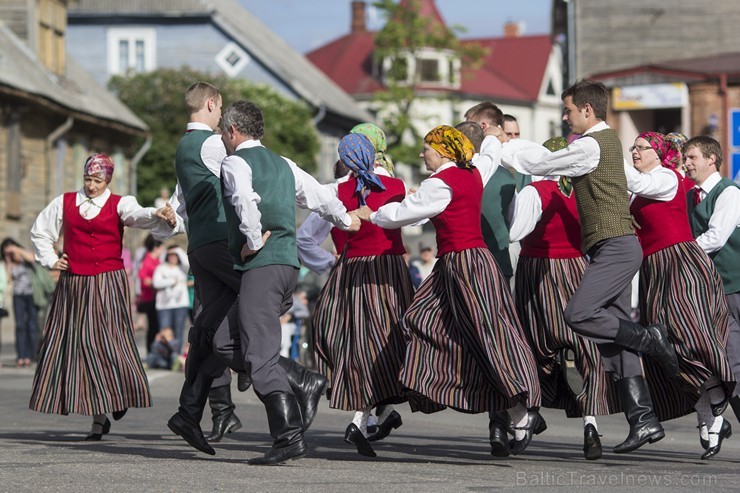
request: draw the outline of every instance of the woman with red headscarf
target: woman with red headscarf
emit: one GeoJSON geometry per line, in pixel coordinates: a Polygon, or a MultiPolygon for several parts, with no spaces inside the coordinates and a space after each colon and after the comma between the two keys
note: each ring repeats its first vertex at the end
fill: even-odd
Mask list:
{"type": "Polygon", "coordinates": [[[701,458],[706,459],[718,454],[723,440],[731,435],[731,425],[721,417],[736,383],[725,351],[728,327],[728,311],[720,277],[712,262],[693,238],[687,216],[686,195],[682,189],[682,175],[676,170],[680,162],[680,154],[671,142],[658,133],[647,132],[639,135],[630,150],[634,167],[626,166],[628,188],[634,195],[630,208],[644,255],[640,271],[640,316],[642,325],[661,323],[670,328],[669,338],[673,344],[678,358],[679,374],[675,379],[666,373],[648,355],[644,355],[646,379],[653,395],[655,412],[662,421],[687,414],[696,409],[701,431],[700,440],[706,451],[701,458]]]}
{"type": "Polygon", "coordinates": [[[462,412],[475,413],[507,410],[512,421],[515,438],[511,444],[504,443],[505,452],[520,453],[527,447],[535,429],[544,424],[539,415],[527,411],[541,403],[535,360],[517,316],[509,286],[483,240],[480,219],[483,188],[498,167],[501,145],[495,136],[485,137],[477,161],[473,164],[474,147],[467,137],[455,128],[443,125],[433,129],[425,137],[421,156],[432,175],[422,182],[418,190],[400,202],[387,204],[373,212],[370,207],[363,207],[356,212],[360,218],[385,228],[394,229],[429,218],[436,229],[438,259],[430,276],[422,282],[404,318],[407,341],[407,351],[400,381],[407,389],[412,408],[426,412],[438,411],[447,406],[462,412]]]}
{"type": "Polygon", "coordinates": [[[169,206],[159,209],[141,207],[133,196],[120,196],[112,194],[108,187],[113,175],[114,163],[106,154],[94,154],[86,160],[83,173],[84,183],[83,189],[58,196],[40,213],[30,231],[37,260],[46,268],[62,271],[53,298],[43,335],[29,408],[35,411],[65,415],[75,413],[93,416],[93,427],[85,440],[98,440],[111,429],[106,413],[112,412],[114,419],[120,419],[129,407],[150,407],[151,401],[148,384],[134,339],[130,305],[129,286],[121,257],[124,226],[150,229],[158,226],[171,228],[175,223],[174,212],[169,206]],[[61,258],[57,256],[54,245],[61,233],[65,234],[64,249],[61,258]]]}

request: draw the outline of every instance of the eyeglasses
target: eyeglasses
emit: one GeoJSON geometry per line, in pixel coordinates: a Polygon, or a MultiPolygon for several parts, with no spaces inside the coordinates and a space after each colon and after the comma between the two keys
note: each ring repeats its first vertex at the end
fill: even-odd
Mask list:
{"type": "Polygon", "coordinates": [[[642,146],[632,145],[628,150],[630,153],[636,150],[638,150],[638,152],[645,151],[653,148],[650,145],[646,146],[642,146]]]}

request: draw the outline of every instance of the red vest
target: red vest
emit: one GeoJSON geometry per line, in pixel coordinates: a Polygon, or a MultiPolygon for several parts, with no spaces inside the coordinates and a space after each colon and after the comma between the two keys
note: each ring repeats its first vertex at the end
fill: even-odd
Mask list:
{"type": "MultiPolygon", "coordinates": [[[[358,232],[347,234],[345,254],[346,258],[383,255],[401,255],[405,253],[400,229],[391,229],[387,230],[371,223],[363,221],[358,232]]],[[[367,205],[374,211],[387,203],[400,202],[405,198],[405,187],[403,182],[399,179],[378,175],[386,190],[384,191],[373,191],[366,199],[367,205]]],[[[359,197],[354,193],[358,182],[354,176],[347,181],[338,185],[338,197],[348,210],[354,210],[360,206],[359,197]]]]}
{"type": "Polygon", "coordinates": [[[576,258],[581,257],[581,226],[574,192],[568,198],[560,192],[557,181],[543,180],[527,185],[536,188],[542,203],[542,215],[534,230],[521,241],[521,256],[527,257],[559,259],[576,258]]]}
{"type": "Polygon", "coordinates": [[[331,227],[330,233],[332,240],[335,246],[336,252],[341,255],[345,247],[347,242],[348,232],[342,230],[336,227],[331,227]]]}
{"type": "Polygon", "coordinates": [[[483,240],[481,228],[481,206],[483,190],[483,183],[479,172],[476,168],[466,169],[455,166],[437,173],[433,178],[441,180],[452,189],[452,198],[450,203],[444,211],[430,219],[436,230],[437,256],[440,257],[448,253],[474,248],[487,248],[483,240]]]}
{"type": "Polygon", "coordinates": [[[69,272],[78,275],[96,275],[106,272],[123,269],[122,252],[122,240],[124,227],[117,210],[121,197],[116,195],[111,195],[97,216],[90,220],[84,219],[80,214],[76,201],[77,192],[64,193],[63,204],[63,217],[64,251],[68,256],[69,272]]]}
{"type": "Polygon", "coordinates": [[[669,201],[660,201],[648,199],[639,196],[631,203],[630,210],[636,222],[640,227],[635,229],[643,250],[643,258],[663,249],[678,243],[692,241],[694,240],[689,223],[687,211],[686,195],[683,191],[682,177],[678,172],[674,171],[678,179],[679,188],[674,198],[669,201]]]}

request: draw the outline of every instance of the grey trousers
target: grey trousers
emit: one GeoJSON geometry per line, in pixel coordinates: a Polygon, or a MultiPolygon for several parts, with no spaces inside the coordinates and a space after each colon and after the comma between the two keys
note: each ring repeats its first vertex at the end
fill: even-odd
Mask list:
{"type": "MultiPolygon", "coordinates": [[[[728,339],[726,349],[727,355],[736,379],[740,379],[740,292],[726,294],[729,313],[729,321],[728,339]]],[[[735,389],[737,394],[740,389],[735,389]]]]}
{"type": "Polygon", "coordinates": [[[639,354],[614,343],[619,327],[620,319],[630,320],[632,279],[639,270],[642,260],[642,250],[636,236],[631,235],[607,239],[596,244],[588,253],[590,263],[585,272],[580,284],[571,298],[564,312],[565,320],[575,332],[596,342],[600,352],[605,371],[612,373],[613,378],[618,379],[642,375],[642,366],[639,354]]]}

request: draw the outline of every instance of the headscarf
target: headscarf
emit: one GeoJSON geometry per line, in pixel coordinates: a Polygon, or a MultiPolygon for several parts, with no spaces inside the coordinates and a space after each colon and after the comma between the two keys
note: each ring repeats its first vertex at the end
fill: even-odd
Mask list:
{"type": "Polygon", "coordinates": [[[665,135],[665,140],[670,142],[676,149],[679,155],[678,158],[679,162],[678,165],[681,171],[685,172],[685,164],[682,156],[683,152],[683,148],[688,139],[684,134],[677,132],[672,132],[665,135]]]}
{"type": "Polygon", "coordinates": [[[350,130],[350,134],[361,134],[366,136],[370,141],[375,151],[375,161],[385,169],[392,175],[394,175],[394,165],[390,157],[386,154],[387,148],[387,143],[386,136],[383,130],[377,126],[371,123],[363,123],[357,125],[350,130]]]}
{"type": "Polygon", "coordinates": [[[641,138],[647,141],[656,152],[661,162],[661,166],[671,169],[676,169],[680,166],[681,156],[679,150],[672,141],[666,139],[663,134],[655,132],[643,132],[636,138],[641,138]]]}
{"type": "Polygon", "coordinates": [[[425,142],[442,156],[455,162],[459,168],[473,168],[472,159],[475,151],[473,145],[465,135],[453,127],[445,125],[441,125],[436,127],[427,133],[424,139],[425,142]]]}
{"type": "MultiPolygon", "coordinates": [[[[568,146],[568,140],[562,137],[553,137],[544,142],[543,146],[552,152],[564,149],[568,146]]],[[[558,183],[558,188],[565,196],[570,197],[572,190],[572,182],[570,178],[565,176],[560,176],[558,183]]]]}
{"type": "Polygon", "coordinates": [[[84,165],[83,175],[88,176],[94,176],[103,179],[109,184],[111,181],[114,169],[114,164],[112,160],[108,155],[99,153],[89,156],[84,165]]]}
{"type": "Polygon", "coordinates": [[[378,176],[373,171],[375,160],[375,152],[372,144],[368,137],[362,134],[349,134],[342,138],[339,144],[338,149],[341,162],[356,174],[357,184],[355,192],[359,194],[361,205],[367,205],[365,200],[372,190],[385,190],[385,187],[378,176]]]}

